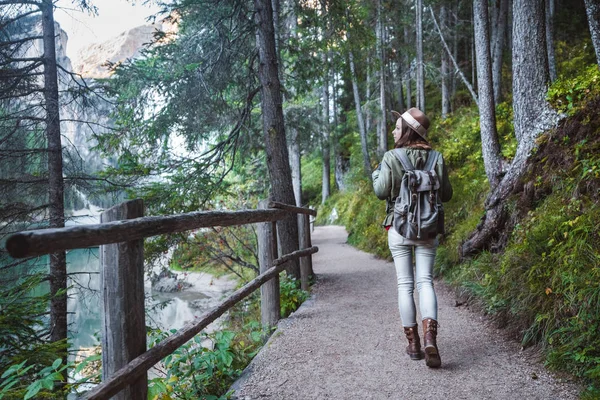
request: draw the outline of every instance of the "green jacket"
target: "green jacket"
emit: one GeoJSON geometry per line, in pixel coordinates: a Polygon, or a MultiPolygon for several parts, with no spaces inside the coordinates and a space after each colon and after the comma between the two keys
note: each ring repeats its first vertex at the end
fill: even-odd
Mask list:
{"type": "MultiPolygon", "coordinates": [[[[404,171],[400,162],[393,153],[393,149],[385,153],[381,163],[377,169],[372,173],[374,191],[378,198],[382,200],[386,200],[386,217],[382,225],[385,227],[392,225],[394,204],[397,196],[399,195],[401,183],[404,171]]],[[[444,163],[443,156],[440,156],[436,165],[435,170],[441,181],[441,186],[439,192],[442,201],[446,202],[451,199],[453,192],[448,176],[447,168],[444,163]]],[[[423,158],[423,165],[427,158],[429,150],[418,149],[414,148],[405,148],[409,159],[413,165],[416,165],[419,157],[423,158]]]]}

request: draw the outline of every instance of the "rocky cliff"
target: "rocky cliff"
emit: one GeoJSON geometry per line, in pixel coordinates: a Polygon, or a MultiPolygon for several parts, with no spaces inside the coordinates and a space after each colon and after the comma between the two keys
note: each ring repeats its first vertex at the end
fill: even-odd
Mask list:
{"type": "MultiPolygon", "coordinates": [[[[68,42],[68,35],[56,22],[56,59],[61,68],[59,70],[60,113],[65,175],[75,176],[84,173],[95,173],[115,161],[102,156],[100,152],[94,148],[97,144],[95,139],[96,135],[108,131],[114,123],[111,117],[112,105],[102,96],[81,89],[87,85],[92,86],[95,78],[109,77],[109,71],[105,66],[107,61],[117,63],[140,56],[142,50],[146,44],[153,42],[155,32],[160,29],[168,33],[175,33],[177,28],[164,21],[154,24],[141,26],[129,30],[106,42],[92,45],[82,51],[73,65],[66,53],[68,42]],[[85,91],[85,97],[80,96],[85,91]]],[[[22,18],[6,27],[9,38],[16,39],[32,36],[41,36],[42,30],[41,21],[38,16],[22,18]]],[[[8,106],[15,109],[26,109],[30,115],[44,117],[43,107],[30,107],[29,104],[39,104],[39,94],[36,93],[14,99],[8,106]]],[[[65,192],[67,202],[73,209],[88,208],[85,190],[74,187],[65,192]]],[[[36,39],[19,49],[19,56],[23,58],[37,58],[43,54],[43,43],[41,39],[36,39]]],[[[38,84],[43,87],[43,77],[38,75],[38,84]]],[[[9,174],[0,168],[0,175],[9,174]]]]}
{"type": "Polygon", "coordinates": [[[106,78],[110,76],[110,72],[106,65],[109,63],[119,63],[129,59],[139,57],[144,48],[154,43],[155,39],[154,37],[156,32],[161,31],[168,34],[176,32],[176,26],[164,20],[156,23],[140,26],[128,30],[105,42],[92,44],[82,49],[79,53],[74,61],[74,71],[86,78],[106,78]]]}

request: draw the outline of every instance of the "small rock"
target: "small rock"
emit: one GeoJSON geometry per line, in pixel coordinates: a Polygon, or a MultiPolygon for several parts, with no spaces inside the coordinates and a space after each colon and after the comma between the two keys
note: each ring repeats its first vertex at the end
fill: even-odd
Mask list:
{"type": "Polygon", "coordinates": [[[532,373],[531,374],[531,378],[535,380],[538,379],[538,375],[534,372],[532,373]]]}

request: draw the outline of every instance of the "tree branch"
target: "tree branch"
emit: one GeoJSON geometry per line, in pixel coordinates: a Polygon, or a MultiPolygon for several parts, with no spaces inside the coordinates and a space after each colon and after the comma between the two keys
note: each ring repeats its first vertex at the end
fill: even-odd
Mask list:
{"type": "Polygon", "coordinates": [[[443,45],[453,64],[455,68],[456,72],[458,72],[463,82],[469,91],[473,99],[477,106],[479,106],[478,102],[478,98],[471,85],[466,78],[458,66],[456,61],[445,40],[436,19],[433,11],[432,6],[428,6],[434,23],[443,45]]]}

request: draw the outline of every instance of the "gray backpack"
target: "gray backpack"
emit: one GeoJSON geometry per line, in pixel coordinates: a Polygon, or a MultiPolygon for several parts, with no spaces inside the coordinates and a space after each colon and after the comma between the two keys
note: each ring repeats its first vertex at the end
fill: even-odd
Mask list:
{"type": "Polygon", "coordinates": [[[415,169],[408,157],[405,149],[394,149],[394,154],[400,162],[405,172],[402,179],[399,194],[395,201],[393,225],[399,234],[408,239],[428,239],[435,238],[437,234],[444,233],[444,211],[438,192],[440,188],[440,180],[435,171],[435,166],[440,155],[438,151],[430,150],[424,169],[415,169]]]}

